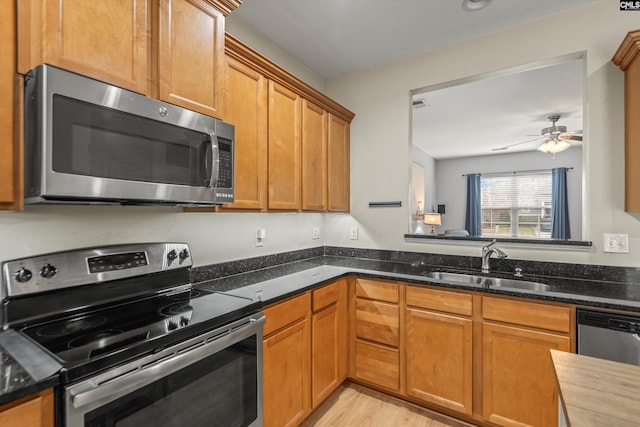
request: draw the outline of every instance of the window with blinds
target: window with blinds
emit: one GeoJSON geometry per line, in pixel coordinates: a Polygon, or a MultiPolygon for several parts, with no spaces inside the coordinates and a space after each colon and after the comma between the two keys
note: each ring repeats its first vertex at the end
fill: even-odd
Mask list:
{"type": "Polygon", "coordinates": [[[481,199],[482,237],[551,238],[552,171],[543,171],[532,173],[522,173],[499,175],[493,174],[481,177],[481,199]]]}

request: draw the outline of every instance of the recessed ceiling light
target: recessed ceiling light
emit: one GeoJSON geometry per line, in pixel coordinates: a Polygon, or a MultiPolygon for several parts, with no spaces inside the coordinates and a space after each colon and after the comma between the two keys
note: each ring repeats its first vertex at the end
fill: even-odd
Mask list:
{"type": "Polygon", "coordinates": [[[462,6],[463,10],[470,11],[474,11],[482,9],[486,7],[491,4],[493,0],[463,0],[462,6]]]}

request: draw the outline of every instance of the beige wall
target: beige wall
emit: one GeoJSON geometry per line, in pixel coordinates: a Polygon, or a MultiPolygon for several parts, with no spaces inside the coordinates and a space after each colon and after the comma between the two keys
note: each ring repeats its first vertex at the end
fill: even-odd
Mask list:
{"type": "Polygon", "coordinates": [[[602,0],[583,8],[427,53],[399,62],[326,82],[279,49],[230,16],[228,22],[230,32],[310,85],[328,94],[357,114],[352,126],[351,176],[351,214],[233,214],[184,213],[174,208],[104,206],[28,206],[23,213],[0,213],[0,261],[42,253],[86,246],[149,241],[182,241],[190,243],[196,266],[317,246],[326,245],[479,255],[479,245],[418,244],[404,242],[403,235],[408,230],[410,90],[475,74],[509,67],[577,51],[587,51],[587,95],[585,135],[587,203],[588,219],[585,224],[588,239],[594,240],[594,249],[588,252],[511,248],[506,249],[512,258],[634,266],[640,266],[640,222],[623,211],[623,73],[609,61],[627,31],[640,27],[639,13],[617,11],[617,2],[602,0]],[[602,253],[602,233],[629,233],[632,252],[628,255],[602,253]],[[368,201],[403,200],[402,209],[368,209],[368,201]],[[267,229],[264,247],[255,248],[255,232],[262,227],[267,229]],[[359,226],[359,241],[349,240],[349,227],[359,226]],[[312,226],[321,226],[321,239],[311,240],[312,226]]]}
{"type": "Polygon", "coordinates": [[[623,211],[623,148],[624,138],[623,73],[609,61],[628,31],[640,28],[639,13],[618,11],[618,3],[610,0],[600,0],[583,7],[419,55],[405,60],[327,81],[327,94],[356,113],[351,129],[351,218],[325,217],[325,244],[455,254],[480,255],[479,243],[463,245],[408,243],[402,237],[409,227],[407,210],[409,171],[410,90],[416,89],[473,75],[507,68],[581,51],[586,51],[585,155],[586,218],[584,222],[586,238],[593,241],[594,247],[589,251],[552,250],[511,246],[507,251],[512,258],[611,265],[640,266],[640,221],[623,211]],[[609,254],[602,251],[602,233],[629,233],[631,254],[609,254]],[[403,200],[403,208],[368,209],[368,201],[403,200]],[[348,240],[347,227],[357,223],[361,233],[358,241],[348,240]]]}

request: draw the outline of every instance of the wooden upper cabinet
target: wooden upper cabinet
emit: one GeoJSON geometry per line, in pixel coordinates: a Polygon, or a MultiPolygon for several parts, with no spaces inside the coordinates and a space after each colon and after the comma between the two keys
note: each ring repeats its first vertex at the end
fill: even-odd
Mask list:
{"type": "Polygon", "coordinates": [[[302,210],[309,210],[322,211],[326,209],[327,167],[326,157],[327,151],[327,112],[304,98],[302,105],[302,210]]]}
{"type": "Polygon", "coordinates": [[[227,104],[225,108],[225,120],[235,125],[235,172],[234,176],[235,192],[235,202],[223,208],[266,210],[267,192],[266,178],[267,170],[267,80],[262,74],[242,63],[232,58],[227,58],[227,85],[228,89],[227,104]]]}
{"type": "Polygon", "coordinates": [[[328,148],[327,152],[328,164],[327,180],[328,184],[327,208],[329,211],[344,212],[348,212],[350,208],[350,146],[349,123],[333,114],[329,114],[328,123],[328,148]]]}
{"type": "Polygon", "coordinates": [[[158,37],[158,73],[159,99],[177,105],[214,117],[222,117],[222,102],[224,86],[224,15],[205,0],[166,0],[160,2],[158,37]]]}
{"type": "Polygon", "coordinates": [[[640,114],[640,29],[628,33],[612,60],[617,65],[624,71],[625,113],[625,211],[630,212],[640,212],[640,175],[640,122],[638,118],[640,114]]]}
{"type": "Polygon", "coordinates": [[[0,114],[0,158],[0,209],[21,209],[21,170],[20,151],[17,144],[20,115],[21,108],[17,106],[18,79],[16,73],[16,64],[15,60],[16,50],[16,2],[7,2],[0,10],[0,55],[3,59],[3,64],[0,68],[0,114]]]}
{"type": "Polygon", "coordinates": [[[268,208],[276,210],[299,210],[301,205],[300,200],[301,193],[300,176],[301,169],[300,165],[301,161],[300,150],[301,105],[302,99],[298,94],[273,81],[269,81],[268,119],[268,208]]]}
{"type": "Polygon", "coordinates": [[[150,17],[149,0],[19,0],[18,4],[19,28],[19,72],[24,73],[43,62],[100,80],[144,94],[148,93],[150,17]]]}

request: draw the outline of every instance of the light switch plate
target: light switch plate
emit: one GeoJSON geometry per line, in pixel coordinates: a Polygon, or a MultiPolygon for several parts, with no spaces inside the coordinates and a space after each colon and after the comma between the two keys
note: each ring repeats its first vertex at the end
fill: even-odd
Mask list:
{"type": "Polygon", "coordinates": [[[350,240],[358,240],[358,227],[356,226],[351,226],[350,231],[350,240]]]}
{"type": "Polygon", "coordinates": [[[603,234],[604,246],[604,252],[617,253],[629,253],[629,234],[610,234],[606,233],[603,234]]]}

